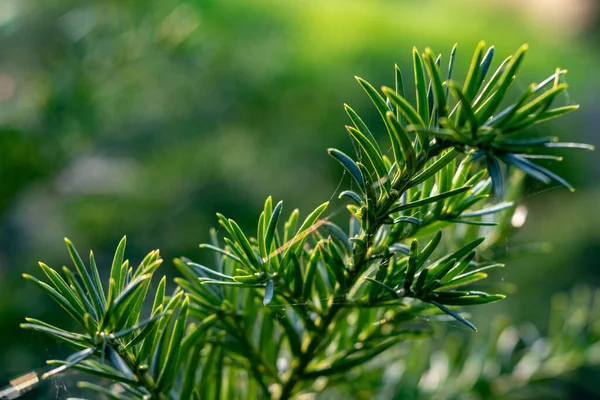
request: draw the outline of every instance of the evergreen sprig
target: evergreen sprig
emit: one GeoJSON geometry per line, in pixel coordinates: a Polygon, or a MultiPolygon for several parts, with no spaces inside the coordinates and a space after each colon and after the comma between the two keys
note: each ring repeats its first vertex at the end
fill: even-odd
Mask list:
{"type": "Polygon", "coordinates": [[[383,87],[380,92],[363,79],[356,78],[381,116],[389,138],[390,151],[383,151],[372,130],[350,106],[344,106],[353,125],[345,127],[358,150],[354,157],[333,148],[328,153],[343,166],[353,180],[353,186],[339,195],[351,200],[348,230],[331,222],[325,213],[329,203],[323,203],[301,220],[299,210],[293,210],[285,220],[282,201],[275,204],[269,196],[260,215],[255,233],[244,232],[234,220],[217,214],[226,237],[221,240],[212,229],[211,242],[200,246],[215,253],[215,265],[205,266],[182,257],[174,262],[182,276],[175,279],[178,287],[171,297],[165,297],[166,278],[160,281],[149,318],[140,317],[151,279],[160,262],[157,251],[149,254],[135,270],[123,259],[125,240],[118,246],[105,293],[92,255],[89,272],[71,244],[67,242],[77,273],[64,269],[65,278],[41,263],[49,283],[25,276],[40,286],[80,324],[82,332],[70,332],[30,318],[23,326],[45,333],[77,350],[46,377],[72,367],[115,382],[113,390],[89,382],[81,385],[109,397],[130,399],[261,398],[287,399],[315,389],[319,377],[331,382],[403,342],[429,335],[432,326],[423,319],[444,313],[475,331],[476,327],[454,307],[489,303],[505,298],[500,294],[483,292],[473,285],[486,278],[491,270],[504,266],[479,256],[485,238],[513,207],[513,201],[504,201],[506,181],[517,169],[547,184],[552,180],[572,188],[564,179],[532,161],[539,158],[560,159],[544,150],[559,147],[592,149],[587,145],[559,142],[554,138],[537,138],[527,133],[526,128],[572,111],[577,106],[551,107],[557,96],[566,89],[561,69],[539,84],[533,84],[510,105],[508,92],[528,48],[524,45],[490,74],[495,48],[478,44],[463,85],[453,80],[456,47],[450,54],[447,72],[442,73],[441,58],[429,49],[413,52],[416,104],[408,101],[400,68],[395,68],[396,88],[383,87]],[[509,167],[503,173],[501,162],[509,167]]]}
{"type": "MultiPolygon", "coordinates": [[[[126,241],[124,237],[117,247],[110,272],[107,291],[103,287],[93,253],[90,252],[89,270],[70,241],[64,239],[75,267],[76,275],[67,267],[63,267],[64,279],[57,271],[42,263],[38,263],[50,283],[43,282],[25,273],[24,278],[33,282],[46,291],[80,326],[83,332],[70,332],[29,317],[21,327],[43,333],[74,348],[76,352],[63,361],[52,360],[48,363],[59,366],[42,375],[41,379],[47,379],[71,367],[115,382],[128,394],[122,394],[117,398],[162,398],[173,384],[175,369],[179,361],[179,345],[186,325],[189,301],[179,289],[169,299],[165,298],[166,277],[162,278],[154,297],[154,303],[150,315],[143,320],[141,316],[153,275],[162,262],[158,250],[150,252],[136,268],[131,267],[128,260],[124,260],[126,241]]],[[[91,390],[97,386],[83,384],[91,390]]]]}

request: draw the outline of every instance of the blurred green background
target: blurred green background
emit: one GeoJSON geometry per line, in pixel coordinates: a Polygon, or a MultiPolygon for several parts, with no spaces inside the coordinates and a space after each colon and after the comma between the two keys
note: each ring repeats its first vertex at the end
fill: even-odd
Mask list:
{"type": "MultiPolygon", "coordinates": [[[[128,257],[136,263],[150,249],[159,248],[167,261],[163,272],[173,275],[169,260],[180,255],[203,260],[198,244],[206,240],[217,210],[239,221],[246,229],[252,229],[266,196],[283,199],[288,211],[296,207],[305,212],[335,194],[343,172],[325,153],[327,146],[352,151],[343,126],[348,122],[342,106],[346,102],[373,124],[382,128],[375,110],[353,78],[356,74],[379,86],[393,83],[393,64],[398,63],[409,77],[412,46],[446,53],[458,41],[458,71],[465,70],[476,43],[482,39],[496,46],[498,60],[512,53],[525,41],[531,48],[515,88],[521,89],[552,74],[557,66],[568,69],[569,90],[563,104],[581,103],[581,110],[536,130],[561,135],[564,140],[600,144],[597,134],[600,94],[600,13],[594,0],[515,0],[511,1],[273,0],[145,0],[0,0],[0,327],[0,386],[13,376],[44,366],[44,359],[64,356],[67,350],[17,326],[28,315],[58,324],[66,315],[33,286],[20,278],[22,273],[39,274],[36,264],[39,259],[56,268],[69,261],[62,238],[70,237],[83,255],[92,247],[101,265],[109,266],[112,251],[124,233],[128,235],[128,257]]],[[[514,322],[530,321],[545,329],[551,294],[583,283],[600,287],[600,212],[600,164],[597,153],[572,152],[557,169],[579,189],[573,195],[564,189],[528,183],[524,203],[529,207],[529,222],[505,246],[524,241],[549,241],[555,246],[552,254],[527,257],[509,264],[499,279],[518,288],[504,303],[483,308],[474,321],[485,321],[490,312],[506,312],[514,322]]],[[[58,383],[47,390],[60,397],[67,394],[58,383]]],[[[336,200],[329,210],[343,212],[343,203],[336,200]]]]}

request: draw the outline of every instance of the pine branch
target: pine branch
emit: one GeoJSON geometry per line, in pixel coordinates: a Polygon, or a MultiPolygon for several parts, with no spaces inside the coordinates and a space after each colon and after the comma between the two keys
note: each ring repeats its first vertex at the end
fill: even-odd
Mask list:
{"type": "MultiPolygon", "coordinates": [[[[81,331],[72,332],[32,319],[22,326],[45,333],[77,350],[50,375],[72,367],[112,380],[129,398],[180,398],[268,397],[286,400],[306,390],[314,379],[327,376],[334,383],[337,377],[393,350],[398,345],[428,333],[428,327],[419,317],[445,316],[476,329],[455,307],[486,304],[504,298],[502,294],[485,293],[472,286],[503,264],[483,262],[479,254],[486,235],[490,244],[506,233],[506,219],[512,211],[519,182],[511,182],[517,170],[543,182],[554,181],[573,189],[563,178],[536,163],[535,159],[562,159],[545,151],[556,147],[592,149],[589,145],[559,142],[556,138],[533,138],[524,133],[527,127],[573,111],[576,107],[551,108],[555,99],[566,89],[561,69],[539,84],[532,84],[513,105],[500,109],[528,48],[524,46],[488,76],[495,51],[481,42],[477,47],[463,85],[452,80],[456,49],[452,49],[447,74],[441,74],[441,55],[413,50],[416,106],[406,100],[401,71],[396,67],[396,87],[378,90],[361,78],[356,78],[381,116],[389,138],[389,145],[381,148],[370,129],[352,108],[345,106],[353,125],[346,128],[358,147],[354,158],[334,148],[328,152],[349,174],[357,186],[340,194],[352,200],[348,230],[341,228],[324,216],[329,203],[323,203],[302,220],[297,209],[283,223],[283,203],[267,198],[254,235],[242,230],[235,220],[216,214],[226,236],[222,245],[213,229],[210,243],[200,246],[216,254],[212,268],[183,258],[174,261],[182,276],[174,280],[180,287],[169,297],[165,296],[166,279],[160,281],[149,318],[140,318],[152,276],[161,262],[157,251],[149,254],[135,270],[124,257],[125,239],[117,246],[107,285],[103,286],[92,254],[89,271],[70,242],[66,241],[77,273],[64,269],[64,277],[46,265],[39,264],[49,283],[25,276],[48,293],[78,324],[81,331]],[[237,380],[248,383],[247,393],[239,394],[237,380]],[[389,158],[381,149],[391,148],[389,158]]],[[[91,383],[85,387],[110,396],[109,391],[91,383]]]]}

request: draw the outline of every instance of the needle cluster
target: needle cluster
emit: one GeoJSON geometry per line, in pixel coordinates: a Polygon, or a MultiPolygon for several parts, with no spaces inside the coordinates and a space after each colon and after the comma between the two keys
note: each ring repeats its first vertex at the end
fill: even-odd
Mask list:
{"type": "Polygon", "coordinates": [[[481,290],[478,285],[493,270],[505,266],[481,257],[481,249],[494,244],[487,240],[515,209],[515,178],[526,174],[546,184],[553,181],[573,189],[564,179],[539,164],[539,159],[562,160],[550,151],[556,148],[592,148],[583,144],[559,142],[556,138],[530,135],[528,128],[574,110],[578,106],[554,107],[555,100],[565,89],[564,70],[559,69],[515,97],[508,94],[527,51],[526,45],[493,69],[494,48],[479,43],[462,85],[453,78],[456,47],[451,52],[445,69],[441,57],[429,49],[413,51],[415,102],[408,100],[402,72],[395,66],[395,86],[377,89],[361,78],[356,78],[381,116],[390,143],[380,146],[373,131],[350,106],[344,106],[352,123],[346,128],[358,152],[351,156],[337,149],[327,150],[352,179],[352,185],[339,196],[349,199],[347,226],[339,226],[324,216],[329,203],[323,203],[302,219],[297,209],[285,216],[283,204],[267,198],[254,232],[244,231],[233,219],[217,214],[224,238],[211,231],[211,242],[200,246],[214,253],[214,264],[205,266],[183,257],[174,261],[182,276],[175,278],[176,290],[168,296],[164,276],[153,295],[148,294],[151,280],[161,262],[157,251],[151,252],[135,269],[124,259],[125,239],[118,246],[107,284],[103,285],[92,253],[87,267],[68,240],[67,245],[76,270],[63,269],[63,275],[41,263],[47,282],[25,276],[48,293],[81,327],[74,333],[31,318],[22,327],[42,332],[74,348],[76,352],[65,361],[52,361],[59,366],[46,374],[46,378],[71,367],[114,382],[111,389],[91,382],[80,384],[112,399],[287,399],[334,385],[348,372],[358,369],[399,344],[430,335],[432,322],[443,316],[476,330],[461,309],[504,299],[504,295],[481,290]],[[149,316],[142,315],[149,296],[154,299],[149,316]]]}

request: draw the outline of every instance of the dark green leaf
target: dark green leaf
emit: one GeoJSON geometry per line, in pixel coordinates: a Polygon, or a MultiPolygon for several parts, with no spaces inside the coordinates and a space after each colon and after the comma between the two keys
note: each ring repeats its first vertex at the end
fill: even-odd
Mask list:
{"type": "Polygon", "coordinates": [[[477,331],[477,328],[470,322],[464,318],[454,311],[435,301],[429,301],[429,302],[437,307],[442,311],[447,314],[451,316],[468,327],[474,331],[477,331]]]}
{"type": "Polygon", "coordinates": [[[79,363],[84,360],[92,354],[96,350],[93,348],[87,348],[73,354],[67,359],[67,363],[64,364],[43,374],[41,377],[42,380],[45,380],[55,375],[60,373],[69,368],[79,363]]]}
{"type": "Polygon", "coordinates": [[[271,279],[267,281],[267,283],[265,291],[265,295],[263,301],[263,306],[264,304],[266,306],[270,304],[273,298],[274,292],[274,288],[273,279],[272,281],[271,279]]]}
{"type": "Polygon", "coordinates": [[[480,77],[479,82],[477,86],[480,88],[485,79],[491,65],[493,59],[495,48],[494,50],[494,46],[491,46],[483,57],[480,68],[480,77]]]}
{"type": "Polygon", "coordinates": [[[182,399],[192,399],[192,393],[196,384],[196,379],[198,368],[200,364],[201,352],[202,346],[195,346],[191,351],[187,352],[182,352],[183,355],[187,357],[187,362],[185,366],[185,370],[179,398],[182,399]]]}
{"type": "Polygon", "coordinates": [[[446,305],[457,306],[473,305],[490,303],[504,299],[506,296],[497,294],[499,295],[482,295],[468,296],[452,298],[441,298],[437,301],[446,305]]]}
{"type": "Polygon", "coordinates": [[[283,205],[282,201],[278,202],[273,211],[268,224],[265,241],[267,251],[270,255],[274,236],[275,237],[278,222],[282,209],[283,205]]]}
{"type": "Polygon", "coordinates": [[[364,178],[359,168],[353,160],[348,156],[344,153],[336,149],[330,148],[327,152],[340,163],[350,174],[356,182],[363,192],[364,192],[365,183],[364,178]]]}
{"type": "Polygon", "coordinates": [[[419,251],[418,241],[415,238],[411,243],[410,251],[410,255],[408,261],[408,268],[406,274],[405,280],[403,285],[406,292],[410,290],[418,267],[419,251]]]}
{"type": "Polygon", "coordinates": [[[401,341],[406,339],[403,337],[393,337],[372,348],[367,347],[337,361],[327,368],[312,371],[310,370],[306,372],[305,377],[312,379],[333,375],[345,372],[359,365],[361,365],[387,350],[401,341]]]}
{"type": "MultiPolygon", "coordinates": [[[[446,82],[450,81],[452,78],[453,73],[454,69],[455,60],[457,47],[458,44],[454,44],[454,46],[452,47],[449,59],[448,70],[446,82]]],[[[449,91],[448,87],[446,84],[445,92],[445,96],[446,102],[448,101],[448,97],[449,91]]]]}
{"type": "Polygon", "coordinates": [[[459,216],[462,218],[474,217],[492,214],[500,212],[513,207],[515,205],[511,202],[502,202],[493,206],[479,210],[467,213],[463,213],[459,216]]]}
{"type": "Polygon", "coordinates": [[[418,275],[416,283],[414,285],[414,290],[419,296],[423,294],[423,288],[427,279],[429,272],[429,268],[424,268],[418,275]]]}
{"type": "Polygon", "coordinates": [[[318,244],[312,251],[311,255],[306,267],[306,272],[304,280],[303,291],[303,299],[310,299],[315,275],[317,273],[318,263],[320,259],[321,255],[320,248],[321,250],[321,245],[318,244]]]}
{"type": "Polygon", "coordinates": [[[472,105],[478,112],[491,98],[493,93],[496,88],[496,84],[500,79],[507,66],[511,60],[512,56],[507,57],[496,70],[488,82],[474,101],[472,105]]]}
{"type": "Polygon", "coordinates": [[[201,391],[200,396],[201,399],[218,399],[217,395],[220,390],[222,382],[218,378],[220,375],[219,367],[223,354],[223,346],[219,343],[214,343],[211,348],[205,363],[203,367],[203,371],[200,382],[198,386],[201,391]]]}
{"type": "Polygon", "coordinates": [[[110,360],[115,369],[129,379],[134,380],[136,379],[132,371],[119,354],[112,346],[107,346],[107,352],[110,360]]]}
{"type": "Polygon", "coordinates": [[[394,219],[393,223],[395,224],[400,223],[408,223],[420,226],[423,224],[423,221],[411,216],[404,216],[394,219]]]}
{"type": "Polygon", "coordinates": [[[529,175],[547,184],[552,180],[556,181],[569,189],[569,190],[574,191],[574,187],[565,180],[559,176],[548,170],[526,159],[514,154],[506,153],[501,156],[503,161],[516,167],[522,170],[529,175]]]}
{"type": "MultiPolygon", "coordinates": [[[[474,99],[477,92],[482,81],[482,71],[484,51],[486,46],[484,41],[480,41],[475,50],[465,81],[463,94],[469,104],[474,99]]],[[[460,122],[460,115],[461,109],[459,108],[458,118],[460,122]]]]}
{"type": "Polygon", "coordinates": [[[479,126],[477,119],[474,112],[468,99],[454,81],[450,81],[447,83],[451,92],[456,98],[459,103],[459,112],[461,116],[458,124],[458,128],[461,128],[463,125],[465,120],[469,123],[470,129],[472,133],[472,138],[477,139],[476,131],[479,126]]]}
{"type": "Polygon", "coordinates": [[[393,289],[387,285],[382,282],[372,278],[368,277],[364,278],[368,281],[374,283],[373,288],[370,293],[373,293],[373,298],[369,300],[372,302],[375,301],[380,290],[374,290],[382,288],[395,299],[398,299],[399,297],[398,293],[393,289]]]}
{"type": "Polygon", "coordinates": [[[492,181],[494,192],[496,196],[500,200],[504,198],[504,185],[502,175],[499,164],[497,160],[494,156],[488,155],[486,158],[486,162],[489,175],[492,181]]]}
{"type": "Polygon", "coordinates": [[[347,197],[353,200],[357,205],[361,206],[362,204],[362,200],[360,196],[360,195],[353,191],[348,190],[344,190],[346,191],[341,192],[338,198],[347,197]]]}
{"type": "Polygon", "coordinates": [[[325,261],[325,265],[335,279],[330,279],[330,284],[335,287],[335,283],[339,284],[341,288],[346,288],[345,264],[342,258],[333,242],[329,238],[325,243],[327,247],[322,247],[321,252],[325,261]]]}

